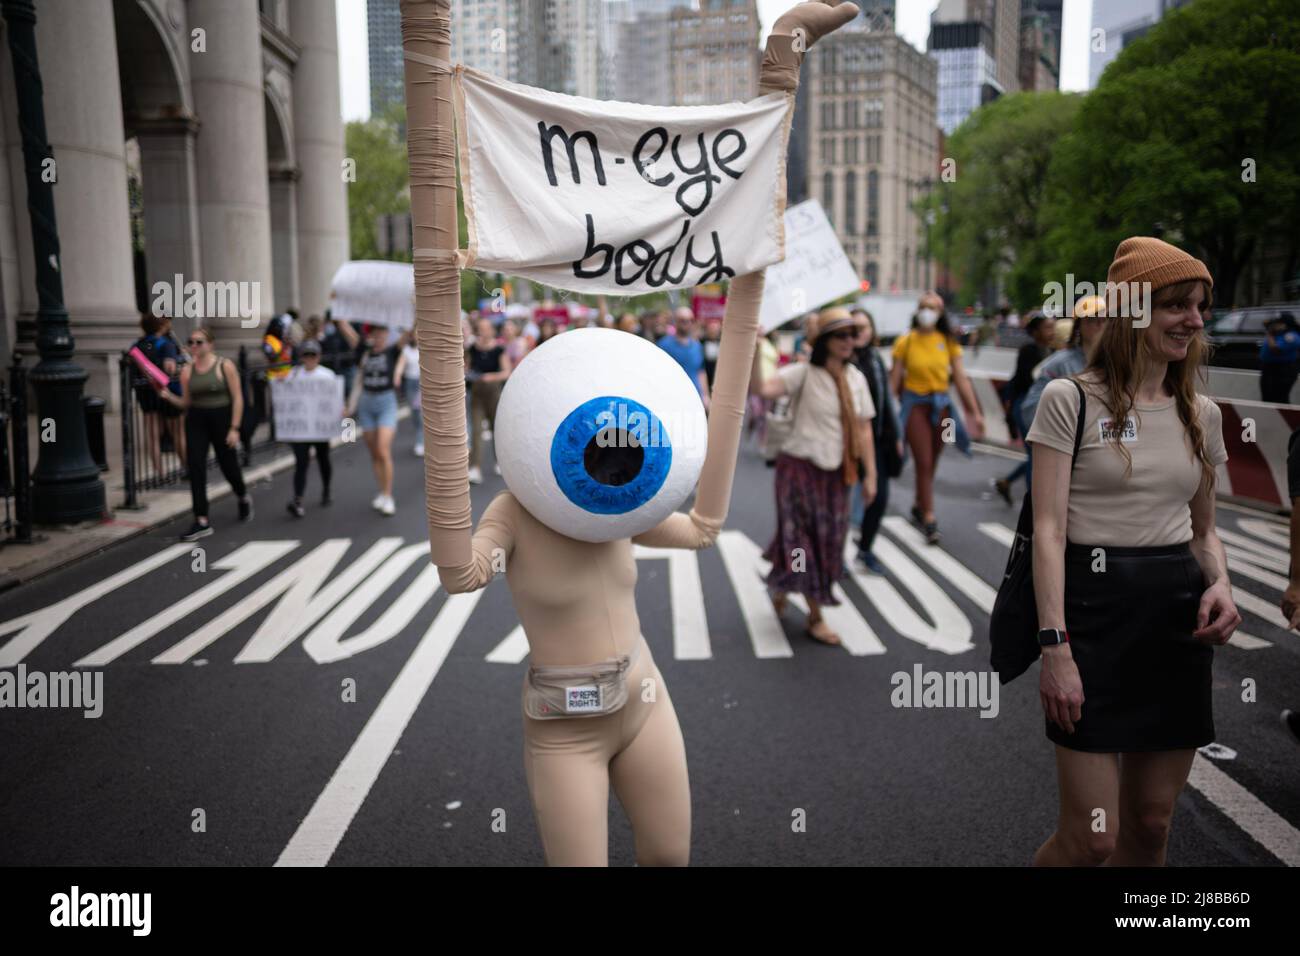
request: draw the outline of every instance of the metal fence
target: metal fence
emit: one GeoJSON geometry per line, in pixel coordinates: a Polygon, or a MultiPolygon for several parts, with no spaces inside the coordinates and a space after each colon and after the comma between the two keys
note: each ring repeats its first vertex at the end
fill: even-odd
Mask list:
{"type": "MultiPolygon", "coordinates": [[[[179,485],[189,481],[189,465],[185,452],[185,413],[159,397],[128,356],[124,352],[119,361],[119,380],[121,413],[124,508],[139,508],[139,497],[142,492],[179,485]]],[[[236,362],[245,406],[240,431],[241,464],[248,468],[255,454],[275,444],[270,379],[290,367],[290,363],[251,365],[247,349],[241,346],[236,362]]],[[[210,470],[217,467],[215,455],[210,450],[204,466],[210,470]]]]}

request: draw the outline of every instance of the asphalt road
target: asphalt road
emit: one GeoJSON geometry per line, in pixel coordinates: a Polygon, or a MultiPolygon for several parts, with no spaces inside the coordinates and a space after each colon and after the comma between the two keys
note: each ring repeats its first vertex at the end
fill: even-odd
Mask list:
{"type": "MultiPolygon", "coordinates": [[[[507,585],[500,579],[478,595],[448,600],[426,565],[421,463],[410,454],[411,424],[403,421],[398,440],[397,516],[385,519],[368,507],[374,491],[363,449],[336,452],[335,504],[316,508],[313,473],[305,521],[287,515],[288,473],[255,487],[255,520],[237,525],[231,498],[214,503],[215,535],[194,545],[174,546],[187,522],[176,522],[0,596],[0,666],[46,672],[82,669],[103,674],[103,713],[95,720],[69,709],[0,709],[0,865],[166,864],[537,865],[543,862],[522,770],[519,690],[525,667],[507,585]]],[[[637,595],[643,629],[672,694],[686,741],[693,795],[693,864],[1023,865],[1054,826],[1057,798],[1051,745],[1044,738],[1035,671],[1001,690],[995,717],[980,717],[980,707],[904,708],[891,704],[895,673],[987,671],[987,607],[1004,564],[1013,511],[988,493],[988,479],[1009,467],[1004,456],[946,454],[938,486],[943,546],[928,550],[899,516],[889,523],[883,554],[889,575],[848,580],[838,623],[850,647],[828,648],[805,638],[797,611],[778,628],[760,594],[754,551],[766,545],[773,528],[772,474],[749,449],[743,451],[724,545],[698,555],[643,554],[637,595]]],[[[1257,641],[1217,651],[1214,694],[1220,751],[1200,758],[1174,818],[1170,865],[1300,864],[1300,749],[1277,721],[1282,706],[1300,707],[1300,638],[1264,619],[1286,567],[1280,520],[1225,507],[1218,520],[1241,553],[1233,583],[1257,599],[1242,628],[1257,641]],[[1257,699],[1242,700],[1248,678],[1257,699]]],[[[631,833],[620,808],[611,801],[611,864],[633,863],[631,833]]],[[[476,516],[503,485],[490,471],[473,495],[476,516]]],[[[908,474],[893,487],[892,514],[904,515],[911,501],[908,474]]]]}

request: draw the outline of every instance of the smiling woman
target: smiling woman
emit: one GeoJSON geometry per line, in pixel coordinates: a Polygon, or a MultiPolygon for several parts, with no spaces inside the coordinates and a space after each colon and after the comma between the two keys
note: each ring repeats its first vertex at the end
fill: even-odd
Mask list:
{"type": "Polygon", "coordinates": [[[1211,699],[1212,647],[1226,643],[1240,621],[1229,583],[1225,552],[1215,530],[1215,472],[1227,460],[1218,405],[1194,391],[1204,358],[1201,336],[1213,281],[1203,262],[1156,238],[1133,237],[1119,244],[1107,280],[1122,283],[1149,283],[1154,292],[1148,322],[1110,316],[1086,368],[1072,381],[1060,378],[1047,385],[1027,438],[1033,446],[1033,580],[1042,653],[1040,692],[1049,738],[1055,745],[1062,808],[1057,830],[1037,852],[1038,864],[1162,865],[1174,803],[1185,783],[1197,749],[1215,738],[1211,699]],[[1120,823],[1098,834],[1092,826],[1095,807],[1120,823]]]}

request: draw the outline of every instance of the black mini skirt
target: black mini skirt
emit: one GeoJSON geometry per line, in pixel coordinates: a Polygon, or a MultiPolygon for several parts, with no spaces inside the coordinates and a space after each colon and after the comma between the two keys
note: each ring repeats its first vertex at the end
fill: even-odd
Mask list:
{"type": "Polygon", "coordinates": [[[1048,720],[1047,737],[1055,743],[1073,750],[1110,753],[1193,749],[1214,741],[1211,686],[1213,649],[1192,636],[1205,580],[1188,544],[1157,547],[1092,546],[1068,543],[1065,554],[1065,623],[1083,687],[1082,718],[1071,735],[1048,720]]]}

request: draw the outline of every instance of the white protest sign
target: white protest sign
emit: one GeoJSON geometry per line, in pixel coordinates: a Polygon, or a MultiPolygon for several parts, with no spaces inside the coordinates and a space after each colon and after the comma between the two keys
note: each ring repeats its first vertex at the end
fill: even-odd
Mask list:
{"type": "Polygon", "coordinates": [[[336,319],[343,319],[356,323],[383,325],[395,330],[412,329],[414,322],[414,266],[410,263],[369,260],[344,262],[336,272],[331,282],[331,316],[336,319]]]}
{"type": "Polygon", "coordinates": [[[820,203],[814,198],[787,209],[785,216],[786,254],[784,261],[767,268],[759,324],[765,332],[836,299],[860,290],[860,280],[844,251],[820,203]]]}
{"type": "Polygon", "coordinates": [[[773,93],[749,102],[710,106],[660,107],[586,99],[528,87],[458,65],[455,88],[460,175],[468,227],[468,248],[461,253],[462,267],[522,276],[554,287],[581,292],[626,295],[696,286],[754,272],[783,257],[784,157],[793,97],[773,93]]]}
{"type": "Polygon", "coordinates": [[[283,442],[321,442],[340,437],[343,414],[343,379],[339,376],[305,376],[294,373],[285,378],[271,380],[273,416],[276,440],[283,442]]]}

